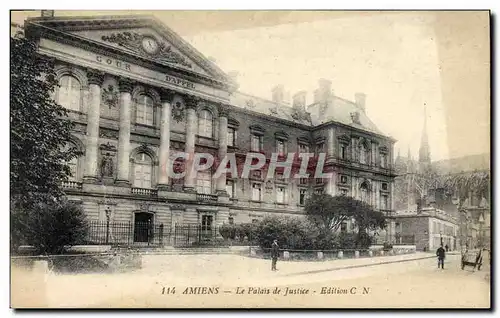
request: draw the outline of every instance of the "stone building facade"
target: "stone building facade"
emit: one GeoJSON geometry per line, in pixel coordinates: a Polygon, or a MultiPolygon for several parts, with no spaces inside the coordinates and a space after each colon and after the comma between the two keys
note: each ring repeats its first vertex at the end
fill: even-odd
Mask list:
{"type": "Polygon", "coordinates": [[[395,215],[395,227],[394,244],[415,244],[418,251],[434,251],[442,244],[449,247],[450,250],[458,250],[460,247],[460,229],[458,219],[442,210],[434,208],[424,208],[418,213],[402,213],[395,215]]]}
{"type": "Polygon", "coordinates": [[[334,95],[329,81],[321,79],[312,104],[306,105],[305,92],[295,93],[292,105],[285,103],[283,86],[272,89],[272,100],[267,100],[239,92],[235,81],[166,26],[151,17],[134,16],[114,17],[46,17],[26,20],[26,35],[38,40],[39,52],[55,60],[59,85],[53,96],[60,104],[69,109],[75,128],[72,145],[84,154],[70,163],[74,175],[65,185],[68,197],[81,203],[90,219],[130,222],[150,221],[167,225],[194,223],[209,227],[219,224],[257,221],[268,214],[295,216],[302,215],[305,198],[313,191],[324,191],[333,195],[349,195],[366,201],[389,216],[393,206],[393,147],[395,140],[381,133],[365,114],[365,95],[357,93],[354,103],[334,95]],[[170,179],[167,167],[176,152],[210,153],[220,158],[232,152],[241,157],[251,151],[264,153],[268,159],[272,153],[323,152],[327,154],[325,168],[334,173],[332,179],[285,179],[278,177],[264,181],[264,174],[252,174],[248,180],[224,175],[216,180],[211,177],[213,172],[200,172],[195,179],[170,179]]]}

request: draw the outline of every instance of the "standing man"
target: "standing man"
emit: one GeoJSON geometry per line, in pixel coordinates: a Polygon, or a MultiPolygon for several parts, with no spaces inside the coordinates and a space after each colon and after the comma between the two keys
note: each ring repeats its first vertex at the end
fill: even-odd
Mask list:
{"type": "Polygon", "coordinates": [[[443,247],[442,243],[441,246],[437,249],[436,254],[436,255],[438,258],[438,267],[439,269],[441,265],[441,269],[444,269],[445,250],[443,247]]]}
{"type": "Polygon", "coordinates": [[[274,239],[271,248],[272,267],[272,271],[276,271],[277,270],[276,267],[277,260],[279,256],[279,246],[276,239],[274,239]]]}

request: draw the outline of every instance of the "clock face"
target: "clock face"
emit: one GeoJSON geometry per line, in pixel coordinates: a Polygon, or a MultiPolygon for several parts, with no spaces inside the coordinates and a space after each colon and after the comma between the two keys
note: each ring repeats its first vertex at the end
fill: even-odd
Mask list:
{"type": "Polygon", "coordinates": [[[155,54],[158,49],[158,43],[154,38],[150,37],[144,37],[142,41],[142,46],[146,53],[147,52],[149,54],[155,54]]]}

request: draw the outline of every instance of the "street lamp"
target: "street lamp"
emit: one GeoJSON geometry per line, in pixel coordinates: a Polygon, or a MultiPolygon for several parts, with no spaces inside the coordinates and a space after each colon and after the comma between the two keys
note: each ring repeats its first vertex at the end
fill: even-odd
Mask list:
{"type": "Polygon", "coordinates": [[[111,210],[109,206],[107,206],[105,210],[106,220],[106,244],[110,243],[109,242],[109,230],[110,222],[111,210]]]}

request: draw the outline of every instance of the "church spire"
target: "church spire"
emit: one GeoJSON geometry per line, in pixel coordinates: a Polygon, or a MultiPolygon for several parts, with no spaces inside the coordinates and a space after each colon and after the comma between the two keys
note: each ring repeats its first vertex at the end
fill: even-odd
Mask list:
{"type": "Polygon", "coordinates": [[[422,164],[430,164],[430,149],[428,140],[427,129],[427,122],[426,107],[424,103],[424,119],[423,128],[419,152],[419,163],[422,164]]]}

